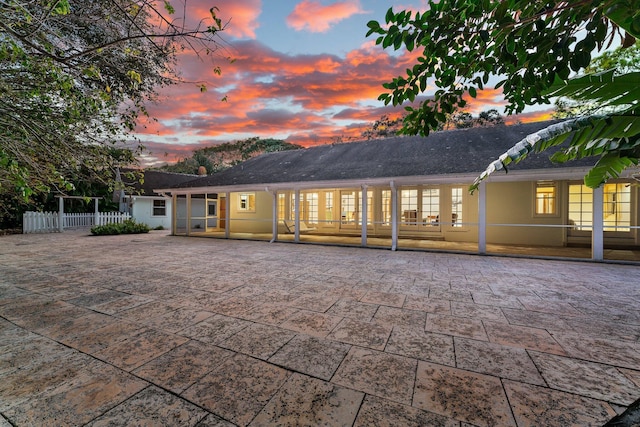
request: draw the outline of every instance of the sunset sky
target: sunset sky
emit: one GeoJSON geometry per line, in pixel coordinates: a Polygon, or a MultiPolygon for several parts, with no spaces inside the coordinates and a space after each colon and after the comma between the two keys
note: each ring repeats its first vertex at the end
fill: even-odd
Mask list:
{"type": "MultiPolygon", "coordinates": [[[[307,146],[357,138],[366,127],[385,114],[396,116],[403,110],[385,106],[376,99],[383,92],[382,83],[401,74],[415,62],[416,55],[402,51],[384,50],[374,44],[374,38],[365,38],[368,20],[382,20],[392,2],[395,9],[424,10],[425,1],[405,0],[401,3],[378,0],[187,0],[187,15],[192,18],[206,17],[211,6],[219,7],[218,16],[225,22],[230,20],[222,35],[226,47],[213,62],[209,56],[201,60],[185,54],[179,56],[179,68],[186,83],[164,89],[157,104],[149,106],[149,114],[157,120],[139,125],[137,136],[151,153],[142,157],[142,164],[149,166],[170,163],[191,155],[193,150],[215,144],[254,137],[283,139],[289,142],[307,146]],[[197,84],[207,84],[208,91],[201,92],[197,84]],[[216,65],[221,67],[222,75],[216,75],[213,70],[216,65]],[[236,62],[228,63],[222,57],[232,57],[236,62]]],[[[501,91],[484,90],[470,104],[468,111],[474,115],[492,107],[503,113],[501,91]]],[[[544,116],[546,112],[538,110],[522,116],[519,120],[528,121],[544,116]]],[[[184,0],[173,0],[172,4],[178,12],[184,0]]]]}

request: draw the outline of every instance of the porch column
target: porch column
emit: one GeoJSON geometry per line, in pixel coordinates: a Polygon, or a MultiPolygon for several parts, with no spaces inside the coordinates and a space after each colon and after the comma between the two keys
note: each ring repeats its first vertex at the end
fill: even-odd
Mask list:
{"type": "Polygon", "coordinates": [[[294,197],[294,207],[295,211],[294,220],[295,227],[294,240],[295,242],[299,242],[300,232],[299,233],[300,227],[300,192],[299,190],[295,190],[294,197]]]}
{"type": "Polygon", "coordinates": [[[392,243],[391,250],[394,251],[397,249],[398,235],[398,217],[397,213],[398,209],[398,198],[397,187],[396,189],[395,184],[392,180],[390,184],[391,188],[391,200],[392,204],[391,209],[391,214],[392,236],[392,243]]]}
{"type": "Polygon", "coordinates": [[[177,231],[177,196],[176,194],[172,194],[171,199],[172,206],[171,207],[171,235],[176,235],[177,231]]]}
{"type": "Polygon", "coordinates": [[[478,191],[478,254],[486,254],[486,182],[482,181],[479,186],[478,191]]]}
{"type": "Polygon", "coordinates": [[[231,201],[230,192],[226,192],[225,195],[225,238],[229,239],[230,235],[230,221],[231,201]]]}
{"type": "Polygon", "coordinates": [[[64,226],[64,198],[61,196],[59,196],[59,203],[58,222],[58,226],[59,232],[63,232],[64,226]]]}
{"type": "Polygon", "coordinates": [[[101,225],[99,222],[99,211],[98,202],[98,198],[95,198],[94,200],[95,204],[94,215],[94,225],[101,225]]]}
{"type": "Polygon", "coordinates": [[[191,205],[191,193],[187,193],[189,194],[186,194],[186,217],[187,215],[186,222],[186,236],[190,236],[191,224],[191,210],[192,212],[191,205]]]}
{"type": "Polygon", "coordinates": [[[272,238],[270,242],[271,243],[275,242],[277,240],[278,234],[278,216],[277,207],[278,209],[277,202],[277,191],[273,191],[272,194],[273,199],[272,212],[272,238]]]}
{"type": "Polygon", "coordinates": [[[601,261],[604,259],[603,240],[603,186],[593,189],[593,216],[592,220],[593,224],[592,235],[592,240],[591,244],[592,248],[592,259],[595,261],[601,261]]]}
{"type": "Polygon", "coordinates": [[[361,222],[361,246],[366,247],[367,245],[367,230],[368,208],[367,185],[361,185],[361,199],[362,203],[361,222]]]}

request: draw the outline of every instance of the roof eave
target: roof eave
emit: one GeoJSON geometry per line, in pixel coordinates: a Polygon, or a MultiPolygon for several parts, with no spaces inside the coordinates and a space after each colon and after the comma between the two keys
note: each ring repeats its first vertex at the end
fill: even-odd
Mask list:
{"type": "MultiPolygon", "coordinates": [[[[471,184],[480,173],[473,173],[428,175],[383,177],[375,178],[314,181],[248,184],[219,186],[206,186],[183,188],[154,189],[155,193],[166,194],[192,194],[255,191],[285,191],[328,188],[356,188],[364,186],[376,187],[393,185],[397,186],[418,185],[471,184]]],[[[582,179],[590,168],[585,167],[577,168],[562,168],[508,171],[510,173],[495,173],[488,178],[487,182],[498,182],[540,180],[567,180],[582,179]]]]}

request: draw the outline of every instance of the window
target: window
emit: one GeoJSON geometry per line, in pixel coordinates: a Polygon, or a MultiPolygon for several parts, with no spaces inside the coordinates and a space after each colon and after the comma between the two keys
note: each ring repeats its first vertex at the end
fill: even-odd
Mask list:
{"type": "Polygon", "coordinates": [[[255,193],[239,193],[239,204],[238,208],[240,211],[251,212],[255,212],[255,193]]]}
{"type": "Polygon", "coordinates": [[[153,200],[153,211],[152,216],[166,216],[166,200],[153,200]]]}
{"type": "Polygon", "coordinates": [[[454,187],[451,191],[451,207],[452,217],[451,222],[453,227],[462,227],[463,215],[463,188],[459,187],[454,187]]]}
{"type": "Polygon", "coordinates": [[[536,182],[535,197],[536,197],[535,206],[535,215],[556,215],[557,195],[556,184],[549,182],[536,182]]]}
{"type": "Polygon", "coordinates": [[[402,221],[403,225],[417,225],[418,211],[418,189],[402,189],[401,192],[401,203],[402,221]]]}
{"type": "Polygon", "coordinates": [[[306,193],[301,196],[303,204],[301,220],[302,219],[308,223],[306,224],[317,224],[318,222],[319,209],[318,202],[318,193],[306,193]]]}
{"type": "MultiPolygon", "coordinates": [[[[603,185],[603,221],[604,231],[613,232],[629,232],[631,224],[631,198],[630,185],[623,183],[608,183],[603,185]]],[[[569,224],[574,226],[573,229],[580,231],[591,231],[592,227],[593,205],[593,193],[592,189],[580,184],[571,184],[569,187],[569,207],[568,212],[569,224]]]]}
{"type": "Polygon", "coordinates": [[[278,207],[277,205],[277,210],[278,220],[281,221],[287,219],[285,215],[286,215],[286,199],[287,195],[279,192],[277,200],[278,207]]]}
{"type": "Polygon", "coordinates": [[[422,226],[438,226],[440,221],[440,212],[439,208],[440,196],[440,192],[438,188],[427,188],[422,190],[422,206],[421,210],[422,214],[422,226]]]}
{"type": "Polygon", "coordinates": [[[207,216],[213,217],[216,217],[217,215],[217,202],[212,200],[208,200],[207,216]]]}
{"type": "Polygon", "coordinates": [[[593,193],[592,189],[584,185],[572,184],[569,187],[569,199],[568,214],[569,224],[574,226],[574,230],[583,231],[591,231],[592,226],[593,206],[593,193]]]}
{"type": "Polygon", "coordinates": [[[341,224],[355,224],[356,218],[356,199],[355,192],[343,191],[341,194],[341,224]]]}
{"type": "Polygon", "coordinates": [[[629,184],[623,183],[612,183],[604,185],[603,194],[603,209],[604,231],[608,231],[629,232],[631,223],[631,196],[629,184]]]}
{"type": "Polygon", "coordinates": [[[329,191],[328,191],[324,193],[325,199],[324,198],[325,205],[325,220],[328,224],[332,224],[333,222],[333,192],[329,191]]]}
{"type": "Polygon", "coordinates": [[[381,224],[387,226],[391,225],[392,201],[391,190],[382,190],[381,195],[381,208],[382,212],[381,220],[381,224]]]}

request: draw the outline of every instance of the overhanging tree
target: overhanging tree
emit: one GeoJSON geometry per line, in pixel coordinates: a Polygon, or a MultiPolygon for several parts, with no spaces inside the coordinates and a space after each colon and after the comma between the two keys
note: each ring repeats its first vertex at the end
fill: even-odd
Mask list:
{"type": "MultiPolygon", "coordinates": [[[[112,169],[133,160],[133,156],[114,156],[114,147],[123,148],[140,115],[146,114],[145,103],[154,100],[159,87],[179,81],[176,65],[176,55],[182,50],[190,50],[193,55],[219,57],[220,40],[218,35],[225,26],[217,14],[217,8],[211,8],[207,16],[197,18],[192,25],[183,12],[179,18],[174,18],[174,10],[170,2],[151,0],[21,0],[0,3],[0,198],[18,203],[30,203],[35,196],[53,190],[72,191],[74,181],[89,179],[107,181],[113,178],[112,169]]],[[[220,69],[212,64],[213,71],[219,73],[220,69]]],[[[133,151],[141,148],[134,144],[133,151]]]]}
{"type": "Polygon", "coordinates": [[[583,102],[592,102],[598,105],[598,110],[588,117],[574,119],[524,140],[489,166],[472,188],[493,171],[506,168],[509,163],[522,160],[532,151],[542,151],[552,146],[565,144],[565,148],[552,158],[562,161],[591,156],[599,157],[598,163],[585,178],[586,185],[596,187],[638,161],[640,154],[639,94],[640,72],[613,70],[595,75],[573,76],[590,65],[594,53],[604,50],[617,41],[624,47],[630,47],[640,35],[640,10],[633,0],[583,1],[488,0],[477,1],[443,0],[436,2],[430,1],[428,10],[423,13],[387,11],[384,25],[370,20],[368,35],[377,34],[376,43],[385,48],[421,50],[422,54],[414,66],[384,86],[388,91],[378,98],[388,104],[398,105],[413,100],[432,85],[437,88],[431,97],[416,108],[406,107],[403,133],[425,135],[445,122],[447,117],[465,106],[467,96],[473,98],[495,77],[501,79],[493,88],[502,88],[508,114],[521,113],[526,106],[549,102],[553,97],[564,96],[583,102]]]}

